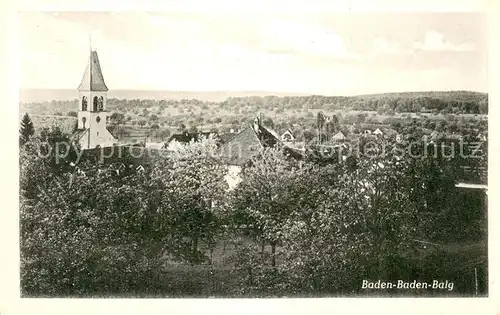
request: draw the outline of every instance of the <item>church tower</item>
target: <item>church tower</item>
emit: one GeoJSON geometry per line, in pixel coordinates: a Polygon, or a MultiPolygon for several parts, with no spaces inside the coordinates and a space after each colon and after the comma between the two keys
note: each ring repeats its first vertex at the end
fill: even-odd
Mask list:
{"type": "Polygon", "coordinates": [[[107,93],[108,89],[104,80],[99,61],[97,52],[91,50],[88,64],[85,70],[81,84],[78,88],[79,94],[78,124],[76,133],[77,139],[82,149],[89,149],[97,147],[104,147],[113,145],[118,140],[109,131],[106,126],[109,119],[109,113],[106,109],[107,97],[107,93]]]}

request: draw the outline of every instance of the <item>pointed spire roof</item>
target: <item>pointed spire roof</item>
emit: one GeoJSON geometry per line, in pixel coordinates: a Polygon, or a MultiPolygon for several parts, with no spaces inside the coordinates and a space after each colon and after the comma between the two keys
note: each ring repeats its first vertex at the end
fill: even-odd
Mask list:
{"type": "Polygon", "coordinates": [[[78,86],[78,91],[109,91],[105,83],[103,75],[101,69],[97,53],[96,51],[92,51],[89,59],[90,63],[87,66],[81,83],[79,87],[78,86]]]}

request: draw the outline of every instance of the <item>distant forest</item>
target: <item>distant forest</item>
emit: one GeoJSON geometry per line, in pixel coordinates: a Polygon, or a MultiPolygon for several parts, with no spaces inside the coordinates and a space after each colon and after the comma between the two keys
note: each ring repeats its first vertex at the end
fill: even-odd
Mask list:
{"type": "MultiPolygon", "coordinates": [[[[170,107],[198,107],[202,109],[215,106],[221,109],[232,109],[245,106],[252,106],[254,111],[265,110],[270,110],[277,113],[291,110],[308,109],[319,109],[328,111],[339,110],[375,111],[383,114],[413,112],[417,113],[462,114],[488,114],[488,94],[484,93],[464,91],[451,91],[449,92],[413,92],[352,96],[322,96],[318,95],[304,96],[258,96],[230,97],[221,102],[213,102],[194,99],[166,100],[144,99],[125,99],[109,98],[107,103],[109,111],[118,110],[125,111],[141,107],[159,107],[163,109],[170,107]]],[[[71,101],[53,101],[21,103],[21,111],[36,114],[49,114],[57,112],[64,113],[77,110],[79,102],[75,99],[71,101]]]]}
{"type": "Polygon", "coordinates": [[[391,112],[425,112],[467,114],[488,114],[488,96],[484,93],[461,91],[456,91],[452,92],[415,92],[383,94],[344,97],[334,96],[321,96],[317,95],[307,96],[279,97],[272,96],[260,97],[255,97],[229,98],[222,103],[232,107],[239,104],[253,103],[265,107],[281,107],[286,110],[287,109],[305,108],[331,110],[339,110],[343,109],[348,110],[391,112]]]}

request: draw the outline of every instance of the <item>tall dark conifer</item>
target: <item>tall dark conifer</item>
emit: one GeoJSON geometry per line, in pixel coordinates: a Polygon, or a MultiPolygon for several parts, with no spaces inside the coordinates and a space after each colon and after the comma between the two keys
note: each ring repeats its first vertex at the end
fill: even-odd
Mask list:
{"type": "Polygon", "coordinates": [[[20,124],[20,144],[22,145],[29,141],[30,137],[35,133],[35,130],[32,122],[28,114],[26,113],[23,117],[20,124]]]}

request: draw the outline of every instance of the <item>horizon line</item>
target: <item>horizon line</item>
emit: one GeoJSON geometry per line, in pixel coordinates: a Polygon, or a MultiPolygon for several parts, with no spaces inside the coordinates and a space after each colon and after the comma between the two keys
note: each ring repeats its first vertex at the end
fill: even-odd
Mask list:
{"type": "MultiPolygon", "coordinates": [[[[256,89],[248,90],[180,90],[158,89],[145,89],[123,88],[116,89],[109,89],[108,92],[123,91],[152,92],[181,93],[258,93],[262,94],[269,93],[269,94],[260,96],[276,96],[290,94],[290,96],[314,96],[337,97],[348,97],[365,96],[389,94],[420,93],[440,93],[463,92],[483,94],[489,94],[489,91],[459,89],[427,90],[388,91],[386,92],[368,92],[356,94],[336,94],[324,93],[302,92],[266,90],[260,90],[256,89]]],[[[21,87],[18,92],[25,91],[54,91],[58,90],[71,91],[77,89],[67,88],[45,88],[21,87]]]]}

